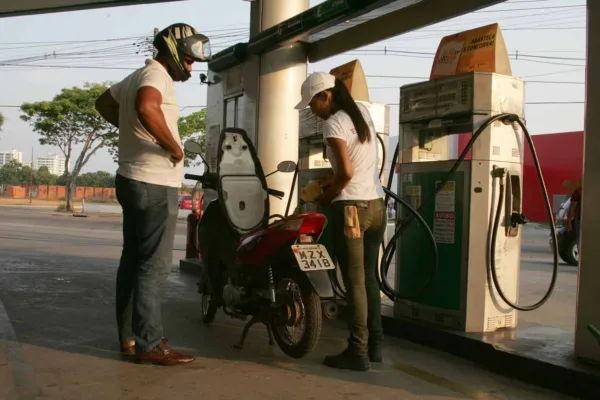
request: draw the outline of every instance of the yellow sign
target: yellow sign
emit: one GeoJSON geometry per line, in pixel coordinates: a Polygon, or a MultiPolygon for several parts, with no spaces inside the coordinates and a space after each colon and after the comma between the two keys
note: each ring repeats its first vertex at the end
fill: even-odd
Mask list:
{"type": "Polygon", "coordinates": [[[481,72],[492,72],[507,75],[512,75],[508,52],[498,23],[444,37],[440,43],[435,57],[430,76],[430,81],[444,76],[450,76],[474,71],[481,72]]]}

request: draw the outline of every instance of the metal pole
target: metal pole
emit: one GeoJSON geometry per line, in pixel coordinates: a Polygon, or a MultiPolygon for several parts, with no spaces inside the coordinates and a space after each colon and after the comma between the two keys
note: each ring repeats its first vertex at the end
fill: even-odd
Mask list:
{"type": "Polygon", "coordinates": [[[597,239],[600,235],[600,214],[595,204],[600,195],[600,175],[596,172],[600,170],[600,159],[597,155],[600,148],[600,137],[597,133],[600,129],[600,116],[596,108],[600,105],[600,75],[596,74],[600,66],[600,3],[596,0],[587,0],[587,31],[586,88],[585,119],[582,200],[582,215],[579,246],[579,271],[577,301],[577,311],[575,337],[575,353],[577,357],[600,363],[600,346],[588,327],[593,324],[596,328],[600,327],[600,314],[598,306],[600,299],[600,271],[597,261],[600,257],[600,250],[597,244],[597,239]]]}
{"type": "Polygon", "coordinates": [[[33,185],[32,187],[33,177],[34,159],[33,160],[34,154],[34,149],[32,146],[31,155],[31,159],[30,174],[29,193],[29,203],[32,204],[32,195],[33,185]]]}
{"type": "MultiPolygon", "coordinates": [[[[281,48],[261,56],[260,68],[258,104],[258,125],[256,139],[257,154],[265,171],[275,171],[278,163],[285,160],[297,161],[298,155],[299,112],[294,108],[300,99],[300,88],[307,75],[307,62],[306,51],[301,43],[281,48]]],[[[253,14],[254,19],[251,23],[252,33],[265,30],[308,9],[309,0],[259,0],[253,14]]],[[[293,175],[281,173],[270,176],[267,180],[269,187],[286,192],[286,196],[290,196],[290,191],[293,175]]],[[[284,215],[289,198],[280,200],[270,198],[270,213],[284,215]]],[[[290,209],[296,208],[296,198],[294,197],[290,205],[290,209]]]]}

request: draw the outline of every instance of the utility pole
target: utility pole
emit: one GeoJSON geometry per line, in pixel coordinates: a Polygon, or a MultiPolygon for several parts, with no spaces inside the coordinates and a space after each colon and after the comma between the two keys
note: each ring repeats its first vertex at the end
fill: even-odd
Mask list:
{"type": "Polygon", "coordinates": [[[32,145],[31,156],[30,175],[29,192],[29,196],[30,204],[32,204],[33,185],[32,187],[33,178],[34,158],[34,149],[32,145]]]}
{"type": "MultiPolygon", "coordinates": [[[[156,47],[155,49],[153,45],[153,58],[156,58],[157,54],[158,53],[156,47]]],[[[158,28],[154,28],[154,37],[158,36],[159,30],[158,28]]]]}

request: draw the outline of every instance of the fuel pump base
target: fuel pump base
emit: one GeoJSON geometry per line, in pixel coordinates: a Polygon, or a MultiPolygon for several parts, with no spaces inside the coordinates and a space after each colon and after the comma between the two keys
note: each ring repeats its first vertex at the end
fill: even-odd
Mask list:
{"type": "MultiPolygon", "coordinates": [[[[467,332],[487,332],[502,328],[513,328],[517,326],[517,311],[504,304],[497,294],[489,278],[487,261],[489,244],[488,227],[492,225],[497,199],[497,184],[495,190],[491,175],[494,168],[505,168],[515,176],[520,177],[520,164],[485,161],[465,161],[432,202],[421,210],[421,214],[434,233],[439,253],[439,267],[429,289],[416,299],[397,299],[395,305],[396,316],[412,318],[442,326],[467,332]]],[[[402,236],[398,250],[400,267],[397,273],[398,289],[400,293],[410,293],[423,286],[432,271],[427,267],[433,263],[431,251],[418,223],[411,223],[402,236]]],[[[416,208],[420,207],[420,202],[432,194],[454,163],[453,161],[403,164],[401,169],[399,194],[416,208]]],[[[504,235],[505,223],[498,235],[497,243],[496,265],[502,287],[511,300],[516,300],[520,258],[520,231],[504,235]]],[[[504,213],[501,220],[505,220],[510,213],[504,213]]]]}

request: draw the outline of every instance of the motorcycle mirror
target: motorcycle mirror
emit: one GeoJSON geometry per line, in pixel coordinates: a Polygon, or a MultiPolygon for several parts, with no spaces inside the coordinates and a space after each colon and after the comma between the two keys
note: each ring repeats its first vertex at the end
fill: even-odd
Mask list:
{"type": "Polygon", "coordinates": [[[198,155],[202,153],[202,149],[200,145],[196,142],[191,140],[187,140],[184,145],[184,149],[191,153],[198,154],[198,155]]]}
{"type": "Polygon", "coordinates": [[[296,163],[292,161],[282,161],[282,162],[278,164],[277,169],[279,172],[288,173],[294,172],[296,169],[296,163]]]}
{"type": "Polygon", "coordinates": [[[209,166],[205,159],[202,155],[202,150],[201,146],[197,142],[190,140],[189,140],[184,143],[184,149],[189,152],[198,155],[206,166],[207,170],[209,170],[209,166]]]}

